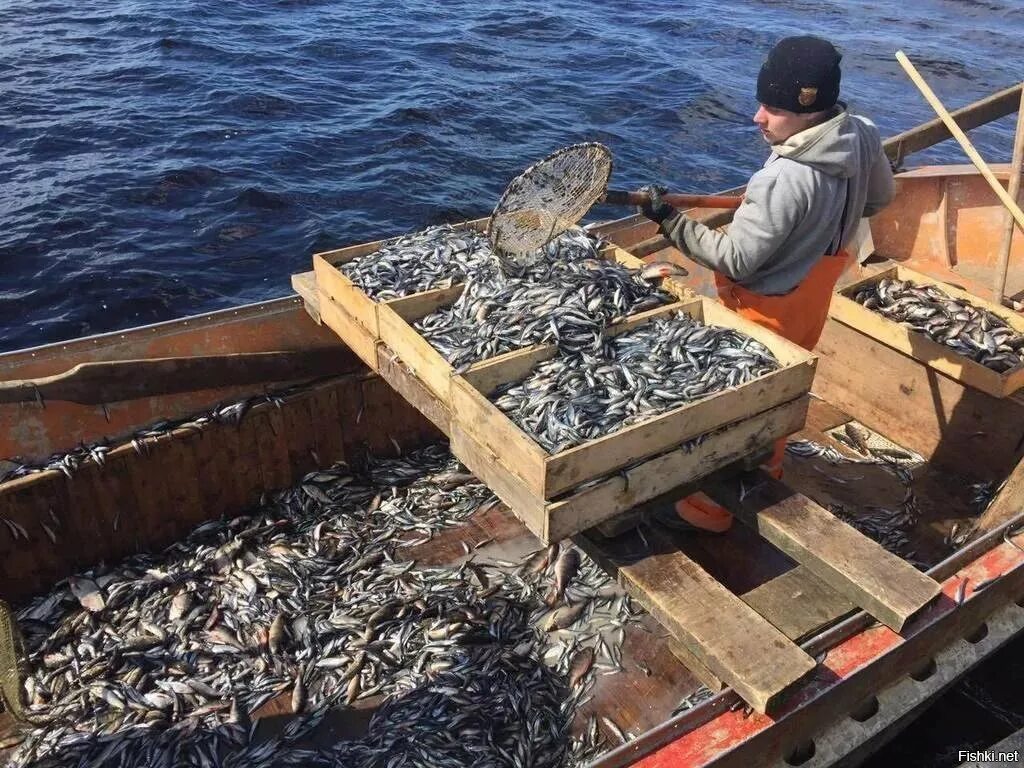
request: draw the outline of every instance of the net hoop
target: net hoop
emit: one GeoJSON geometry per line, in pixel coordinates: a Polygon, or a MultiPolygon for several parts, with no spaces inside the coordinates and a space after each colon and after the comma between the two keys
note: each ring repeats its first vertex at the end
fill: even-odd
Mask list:
{"type": "Polygon", "coordinates": [[[498,254],[521,265],[553,238],[578,223],[592,206],[605,194],[612,170],[612,156],[608,147],[596,142],[584,142],[559,149],[531,166],[510,182],[494,210],[488,225],[487,235],[498,254]]]}

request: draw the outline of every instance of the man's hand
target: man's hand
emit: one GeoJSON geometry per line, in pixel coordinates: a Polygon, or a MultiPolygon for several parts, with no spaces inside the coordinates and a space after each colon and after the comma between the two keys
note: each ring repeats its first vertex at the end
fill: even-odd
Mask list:
{"type": "Polygon", "coordinates": [[[649,185],[638,191],[645,192],[649,195],[649,201],[638,209],[638,212],[660,225],[665,220],[677,212],[675,208],[663,201],[662,196],[668,190],[664,187],[649,185]]]}

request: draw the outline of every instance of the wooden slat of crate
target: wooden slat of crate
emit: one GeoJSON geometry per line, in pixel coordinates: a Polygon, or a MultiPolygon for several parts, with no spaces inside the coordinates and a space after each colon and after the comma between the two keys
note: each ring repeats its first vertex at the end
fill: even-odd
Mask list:
{"type": "Polygon", "coordinates": [[[704,485],[703,490],[757,530],[762,536],[809,570],[829,586],[897,632],[941,593],[940,584],[834,516],[815,502],[762,472],[753,472],[738,482],[714,482],[704,485]]]}
{"type": "Polygon", "coordinates": [[[378,339],[359,322],[334,299],[321,289],[318,289],[319,301],[319,311],[322,322],[332,329],[359,358],[373,370],[377,370],[378,366],[376,346],[378,339]]]}
{"type": "Polygon", "coordinates": [[[805,351],[706,299],[694,299],[644,312],[608,328],[605,335],[611,337],[633,329],[654,318],[681,310],[712,325],[733,327],[765,343],[776,354],[783,368],[746,384],[709,396],[554,455],[549,454],[486,398],[502,383],[521,380],[537,364],[557,354],[555,346],[534,348],[487,361],[452,379],[451,396],[453,416],[476,442],[504,458],[506,463],[535,494],[548,500],[595,477],[599,477],[638,460],[661,453],[672,446],[724,425],[761,413],[775,405],[792,400],[809,391],[814,374],[815,358],[805,351]]]}
{"type": "Polygon", "coordinates": [[[998,398],[1006,397],[1024,386],[1024,364],[1000,374],[957,353],[953,349],[863,306],[850,298],[858,291],[885,278],[910,280],[920,285],[933,285],[952,297],[965,300],[998,316],[1019,333],[1024,333],[1024,318],[1012,311],[957,288],[900,265],[896,265],[849,285],[833,296],[830,308],[830,316],[840,322],[883,343],[956,380],[998,398]]]}
{"type": "Polygon", "coordinates": [[[659,532],[653,531],[647,536],[654,552],[638,562],[618,567],[618,579],[632,596],[644,605],[706,671],[729,686],[757,711],[770,714],[797,682],[816,667],[814,660],[740,599],[731,593],[659,532]]]}
{"type": "Polygon", "coordinates": [[[704,438],[700,445],[692,449],[678,448],[557,501],[547,501],[532,491],[518,474],[508,469],[508,452],[498,453],[479,443],[464,428],[460,420],[453,417],[450,435],[451,452],[498,495],[537,537],[546,542],[557,541],[597,524],[638,504],[676,487],[687,478],[699,478],[752,452],[767,449],[774,440],[799,430],[806,417],[808,397],[804,396],[751,418],[741,421],[704,438]]]}
{"type": "Polygon", "coordinates": [[[546,517],[544,500],[530,490],[516,473],[510,471],[504,464],[505,456],[499,457],[486,447],[479,444],[465,431],[457,420],[452,419],[450,427],[450,450],[463,464],[507,505],[531,532],[545,543],[549,543],[546,534],[546,517]]]}
{"type": "Polygon", "coordinates": [[[705,437],[701,444],[689,450],[684,447],[667,452],[563,499],[547,505],[545,540],[554,541],[595,525],[612,516],[670,490],[683,482],[701,478],[717,469],[751,454],[768,449],[775,441],[801,429],[806,419],[809,398],[805,396],[733,424],[705,437]]]}
{"type": "Polygon", "coordinates": [[[452,367],[438,351],[412,327],[413,323],[431,313],[458,300],[465,286],[461,284],[450,288],[438,289],[382,304],[378,309],[380,340],[397,355],[402,362],[422,383],[429,391],[444,401],[448,401],[450,383],[453,373],[452,367]]]}
{"type": "Polygon", "coordinates": [[[451,415],[447,405],[430,392],[421,379],[383,342],[378,342],[377,358],[379,363],[379,375],[397,392],[447,436],[450,432],[451,415]]]}

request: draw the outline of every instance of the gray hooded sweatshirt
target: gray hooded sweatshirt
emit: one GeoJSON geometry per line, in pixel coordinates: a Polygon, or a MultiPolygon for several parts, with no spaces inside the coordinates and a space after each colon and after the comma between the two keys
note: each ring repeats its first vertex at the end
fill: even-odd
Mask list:
{"type": "Polygon", "coordinates": [[[893,176],[876,127],[868,119],[843,112],[774,146],[763,168],[750,178],[744,199],[726,233],[718,232],[679,213],[662,222],[661,231],[684,253],[702,265],[725,275],[749,290],[762,295],[783,295],[797,286],[822,256],[833,253],[851,240],[862,217],[873,215],[890,203],[894,194],[893,176]]]}

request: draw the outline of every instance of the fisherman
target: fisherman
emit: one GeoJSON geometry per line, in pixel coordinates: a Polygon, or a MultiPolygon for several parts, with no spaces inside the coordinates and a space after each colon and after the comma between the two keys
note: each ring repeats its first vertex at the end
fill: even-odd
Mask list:
{"type": "MultiPolygon", "coordinates": [[[[841,55],[830,42],[814,36],[796,36],[778,41],[759,71],[756,95],[760,105],[753,118],[772,151],[764,166],[749,179],[743,200],[725,234],[687,217],[661,200],[664,189],[651,188],[650,202],[641,210],[681,252],[714,272],[719,298],[728,308],[811,351],[822,333],[835,284],[852,258],[847,249],[856,235],[861,219],[876,214],[893,200],[893,176],[876,127],[867,118],[851,114],[839,99],[841,55]]],[[[675,511],[685,522],[704,530],[723,532],[732,525],[732,514],[700,492],[675,503],[675,511]]],[[[762,468],[780,479],[785,439],[776,444],[771,459],[762,468]]]]}

